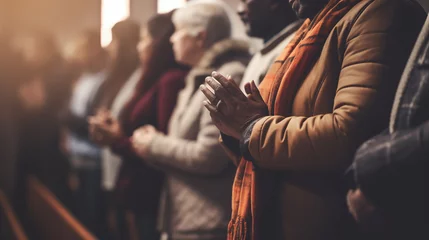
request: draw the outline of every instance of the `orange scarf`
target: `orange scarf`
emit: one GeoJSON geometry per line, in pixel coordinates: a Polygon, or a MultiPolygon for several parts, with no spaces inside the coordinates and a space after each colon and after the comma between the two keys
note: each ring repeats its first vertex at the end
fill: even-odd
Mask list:
{"type": "MultiPolygon", "coordinates": [[[[288,45],[270,68],[259,88],[263,98],[267,104],[271,115],[290,116],[293,100],[300,85],[318,58],[326,40],[333,28],[337,23],[359,0],[330,0],[323,10],[317,15],[313,21],[307,19],[302,26],[297,32],[294,38],[288,45]]],[[[259,187],[255,184],[268,176],[257,176],[263,174],[255,174],[252,162],[241,158],[236,174],[233,186],[232,197],[232,213],[231,220],[228,226],[228,240],[237,240],[256,239],[259,234],[255,234],[259,225],[255,221],[260,221],[260,214],[263,210],[262,198],[269,198],[266,193],[268,188],[273,187],[269,184],[259,187]],[[252,222],[251,229],[248,229],[248,220],[252,222]],[[246,236],[250,232],[251,236],[246,236]],[[261,194],[263,190],[265,193],[261,194]]]]}

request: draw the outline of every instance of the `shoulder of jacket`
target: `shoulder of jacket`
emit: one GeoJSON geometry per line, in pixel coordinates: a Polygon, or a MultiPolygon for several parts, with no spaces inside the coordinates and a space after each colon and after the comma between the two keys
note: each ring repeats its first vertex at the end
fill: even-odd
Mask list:
{"type": "Polygon", "coordinates": [[[386,17],[391,17],[393,13],[397,12],[401,12],[403,16],[407,14],[425,14],[425,12],[421,5],[414,0],[362,0],[353,7],[343,18],[340,22],[348,22],[355,23],[358,19],[366,16],[370,17],[369,21],[377,21],[378,19],[382,19],[386,17]]]}
{"type": "Polygon", "coordinates": [[[418,26],[425,18],[426,14],[422,7],[414,0],[361,0],[336,24],[334,30],[341,42],[346,39],[348,41],[364,34],[371,33],[378,33],[403,34],[407,31],[411,32],[418,31],[418,26]]]}

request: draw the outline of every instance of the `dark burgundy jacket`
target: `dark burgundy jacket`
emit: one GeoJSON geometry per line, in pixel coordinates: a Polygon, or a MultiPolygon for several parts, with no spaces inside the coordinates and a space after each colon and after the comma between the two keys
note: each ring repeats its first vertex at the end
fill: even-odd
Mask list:
{"type": "Polygon", "coordinates": [[[188,71],[181,69],[171,69],[162,75],[158,81],[149,90],[142,94],[138,90],[124,109],[124,113],[121,116],[121,122],[123,130],[126,136],[114,143],[111,147],[114,152],[122,156],[123,162],[120,171],[116,187],[118,204],[122,205],[126,208],[142,214],[157,215],[160,194],[163,181],[163,175],[160,171],[147,167],[141,159],[134,152],[131,145],[130,138],[135,130],[144,125],[152,125],[159,131],[166,133],[168,125],[169,119],[175,107],[178,93],[184,86],[184,80],[188,71]]]}

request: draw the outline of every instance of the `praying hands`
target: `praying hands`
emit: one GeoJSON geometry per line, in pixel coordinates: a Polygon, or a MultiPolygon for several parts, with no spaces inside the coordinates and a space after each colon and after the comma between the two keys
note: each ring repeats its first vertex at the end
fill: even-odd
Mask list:
{"type": "Polygon", "coordinates": [[[255,120],[268,115],[268,108],[254,82],[246,83],[245,90],[248,96],[245,95],[231,77],[225,77],[217,72],[213,72],[211,77],[207,77],[204,84],[200,86],[200,89],[208,99],[204,102],[204,106],[209,110],[213,121],[220,131],[229,136],[239,139],[246,128],[255,120]]]}

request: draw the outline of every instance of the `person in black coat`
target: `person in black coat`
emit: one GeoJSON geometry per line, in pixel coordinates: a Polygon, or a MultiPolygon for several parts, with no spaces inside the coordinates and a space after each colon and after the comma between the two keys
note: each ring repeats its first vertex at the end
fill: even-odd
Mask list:
{"type": "Polygon", "coordinates": [[[347,197],[350,212],[361,225],[365,226],[368,230],[390,235],[388,239],[428,239],[427,187],[424,182],[424,177],[428,172],[429,150],[429,18],[428,18],[416,43],[399,85],[392,110],[389,129],[363,144],[358,150],[352,165],[347,172],[352,188],[347,197]]]}

